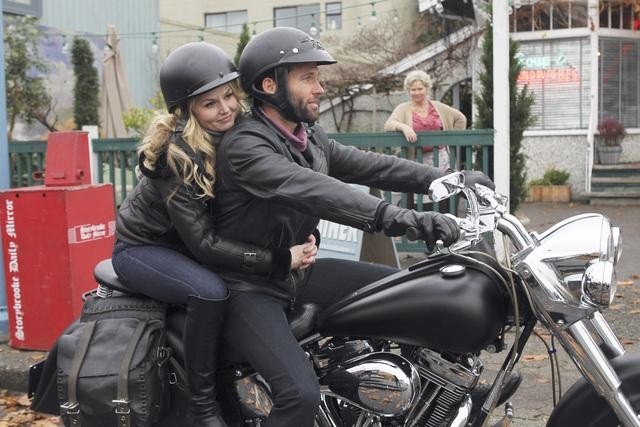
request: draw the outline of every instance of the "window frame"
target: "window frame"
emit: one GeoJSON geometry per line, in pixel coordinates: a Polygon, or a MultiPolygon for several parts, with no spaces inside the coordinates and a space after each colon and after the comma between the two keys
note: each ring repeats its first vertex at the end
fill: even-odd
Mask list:
{"type": "Polygon", "coordinates": [[[322,12],[321,7],[321,2],[315,3],[301,4],[273,7],[272,11],[273,15],[273,22],[272,20],[273,27],[277,27],[277,12],[289,9],[294,9],[294,13],[291,17],[283,18],[279,18],[280,20],[285,19],[295,19],[295,25],[289,25],[309,33],[312,22],[317,26],[320,24],[320,17],[322,12]],[[317,10],[314,14],[308,13],[301,14],[299,10],[302,8],[311,8],[317,6],[317,10]],[[309,16],[309,28],[300,25],[300,18],[305,18],[309,16]]]}
{"type": "Polygon", "coordinates": [[[612,44],[617,44],[618,55],[609,62],[605,62],[606,55],[600,55],[598,63],[598,122],[606,117],[615,117],[628,128],[640,128],[640,40],[620,37],[601,37],[599,44],[600,51],[611,52],[612,44]],[[630,64],[635,64],[635,76],[625,74],[625,68],[630,64]],[[629,90],[628,85],[635,82],[635,93],[629,90]],[[635,54],[635,58],[627,58],[623,57],[629,52],[635,54]],[[616,75],[610,74],[610,69],[615,66],[616,75]],[[605,79],[610,79],[613,84],[605,85],[605,79]],[[611,94],[615,92],[615,98],[611,104],[611,94]],[[625,45],[630,45],[630,49],[626,49],[625,45]],[[631,98],[636,98],[633,103],[631,98]],[[602,45],[609,43],[607,47],[602,45]],[[609,109],[613,105],[613,110],[609,109]]]}
{"type": "MultiPolygon", "coordinates": [[[[588,5],[586,0],[544,0],[537,2],[527,2],[514,11],[509,18],[510,32],[515,33],[542,31],[549,31],[582,28],[587,28],[588,24],[588,19],[583,20],[584,25],[575,26],[578,19],[574,19],[574,6],[581,4],[583,5],[582,12],[588,5]],[[566,17],[567,25],[559,28],[554,26],[554,20],[555,10],[561,3],[566,9],[567,13],[566,17]],[[541,13],[535,14],[538,12],[547,12],[543,21],[541,13]],[[519,27],[519,16],[523,22],[519,27]]],[[[576,12],[580,9],[576,7],[576,12]]]]}
{"type": "Polygon", "coordinates": [[[342,22],[342,1],[332,1],[325,3],[325,29],[330,31],[339,30],[343,29],[342,22]],[[330,18],[335,16],[339,17],[339,25],[335,28],[330,28],[329,21],[330,23],[330,18]],[[332,5],[339,5],[339,11],[330,13],[329,8],[332,5]]]}
{"type": "Polygon", "coordinates": [[[240,34],[242,30],[242,26],[245,24],[248,24],[248,9],[240,9],[238,10],[218,12],[208,12],[204,14],[204,27],[212,29],[218,31],[226,32],[232,34],[240,34]],[[216,15],[220,15],[225,17],[225,23],[224,28],[220,28],[216,26],[209,26],[207,22],[207,18],[216,15]],[[244,21],[240,24],[235,24],[229,25],[228,20],[229,14],[244,13],[244,21]],[[229,31],[229,26],[235,27],[237,25],[241,26],[238,32],[229,31]]]}

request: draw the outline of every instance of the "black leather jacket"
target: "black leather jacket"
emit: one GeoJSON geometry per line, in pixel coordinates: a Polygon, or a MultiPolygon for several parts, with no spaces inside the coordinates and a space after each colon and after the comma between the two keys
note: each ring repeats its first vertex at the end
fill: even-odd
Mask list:
{"type": "MultiPolygon", "coordinates": [[[[143,176],[135,188],[129,193],[119,209],[116,219],[116,235],[118,239],[132,245],[158,245],[174,249],[191,257],[207,267],[214,268],[222,268],[247,274],[277,279],[287,276],[290,268],[291,256],[289,249],[272,246],[268,249],[258,245],[241,243],[228,234],[224,238],[218,234],[213,226],[210,205],[215,202],[209,198],[201,199],[196,198],[191,187],[165,167],[160,173],[147,171],[148,176],[143,176]]],[[[181,137],[179,132],[172,135],[172,143],[181,143],[175,140],[181,137]]]]}
{"type": "MultiPolygon", "coordinates": [[[[380,229],[378,213],[385,204],[382,200],[362,192],[344,183],[356,183],[384,190],[425,193],[431,181],[443,175],[442,170],[396,157],[368,152],[330,140],[319,125],[307,127],[308,145],[303,153],[292,145],[259,110],[253,110],[253,118],[246,118],[225,134],[217,152],[217,165],[216,202],[214,206],[215,224],[221,235],[229,236],[264,247],[287,247],[305,242],[307,236],[313,232],[321,218],[372,232],[380,229]]],[[[299,283],[306,271],[293,271],[286,280],[255,279],[238,272],[219,270],[229,288],[238,290],[259,291],[289,299],[295,297],[299,283]]]]}

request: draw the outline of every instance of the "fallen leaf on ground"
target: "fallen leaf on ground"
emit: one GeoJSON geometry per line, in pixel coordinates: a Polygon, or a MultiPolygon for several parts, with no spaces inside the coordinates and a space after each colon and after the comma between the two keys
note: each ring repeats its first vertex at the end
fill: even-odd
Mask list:
{"type": "Polygon", "coordinates": [[[25,407],[29,407],[31,405],[31,401],[30,400],[26,394],[23,394],[16,400],[18,404],[25,407]]]}
{"type": "Polygon", "coordinates": [[[614,304],[616,305],[611,305],[609,308],[609,310],[613,310],[615,311],[620,310],[625,307],[625,304],[614,304]]]}
{"type": "Polygon", "coordinates": [[[526,355],[522,357],[522,360],[526,362],[535,361],[539,361],[547,359],[548,356],[545,354],[539,354],[535,355],[526,355]]]}
{"type": "Polygon", "coordinates": [[[631,279],[636,280],[640,279],[640,274],[633,274],[635,275],[631,275],[630,278],[631,279]]]}
{"type": "Polygon", "coordinates": [[[634,284],[634,280],[622,280],[617,282],[618,286],[625,287],[631,286],[634,284]]]}
{"type": "Polygon", "coordinates": [[[9,392],[5,390],[0,390],[0,427],[58,427],[62,426],[60,417],[43,414],[31,411],[28,407],[31,403],[24,393],[20,394],[9,392]]]}
{"type": "Polygon", "coordinates": [[[546,384],[550,383],[550,380],[545,378],[539,378],[535,381],[540,384],[546,384]]]}
{"type": "Polygon", "coordinates": [[[631,345],[635,344],[635,341],[631,339],[627,338],[623,338],[621,341],[622,344],[625,345],[631,345]]]}
{"type": "Polygon", "coordinates": [[[640,310],[632,310],[628,312],[630,313],[629,314],[635,315],[636,314],[640,314],[640,310]]]}

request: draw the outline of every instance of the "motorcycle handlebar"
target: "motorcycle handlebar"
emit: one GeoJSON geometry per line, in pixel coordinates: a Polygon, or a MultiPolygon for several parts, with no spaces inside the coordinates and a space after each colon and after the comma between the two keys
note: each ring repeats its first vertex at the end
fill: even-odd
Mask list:
{"type": "MultiPolygon", "coordinates": [[[[521,239],[517,241],[524,244],[530,239],[527,232],[518,220],[513,216],[509,214],[506,205],[507,198],[499,194],[487,187],[476,183],[473,187],[469,187],[463,190],[467,197],[468,202],[470,206],[471,216],[463,219],[450,214],[445,214],[455,220],[460,228],[460,237],[458,241],[473,240],[478,238],[479,233],[484,229],[479,220],[479,205],[487,206],[495,212],[500,218],[496,223],[498,228],[505,228],[504,222],[512,225],[508,230],[501,230],[512,238],[521,239]]],[[[415,241],[423,239],[420,229],[414,227],[410,227],[405,231],[406,238],[410,241],[415,241]]],[[[435,246],[442,247],[442,242],[438,241],[435,246]]]]}
{"type": "MultiPolygon", "coordinates": [[[[412,241],[416,241],[422,239],[422,235],[419,229],[415,227],[409,227],[406,232],[406,236],[407,240],[412,241]]],[[[466,238],[466,234],[465,230],[461,229],[460,232],[460,236],[459,240],[463,240],[466,238]]],[[[438,240],[438,242],[443,242],[440,240],[438,240]]]]}

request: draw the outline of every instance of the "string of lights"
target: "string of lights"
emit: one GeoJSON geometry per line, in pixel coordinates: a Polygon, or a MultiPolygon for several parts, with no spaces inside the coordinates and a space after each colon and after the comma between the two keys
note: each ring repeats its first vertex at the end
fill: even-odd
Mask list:
{"type": "MultiPolygon", "coordinates": [[[[169,25],[179,25],[184,28],[176,28],[144,32],[126,32],[117,34],[120,39],[151,39],[150,51],[154,55],[158,53],[160,40],[177,39],[189,40],[195,38],[201,41],[207,36],[214,35],[212,31],[219,30],[222,26],[197,26],[181,23],[173,23],[169,25]]],[[[375,8],[379,4],[389,2],[393,0],[368,1],[341,7],[340,11],[342,16],[344,10],[370,6],[370,13],[347,17],[341,16],[341,22],[356,21],[358,29],[363,28],[363,21],[368,20],[372,23],[377,22],[381,12],[383,17],[391,16],[394,23],[399,22],[398,7],[380,11],[375,8]]],[[[42,35],[48,37],[62,37],[62,51],[65,55],[70,51],[69,40],[75,37],[98,38],[105,38],[104,34],[97,33],[64,31],[60,32],[51,32],[43,31],[42,35]]],[[[323,31],[321,22],[323,15],[325,20],[325,28],[329,28],[326,11],[319,11],[319,13],[306,12],[288,16],[287,19],[295,19],[306,17],[311,17],[311,25],[308,31],[313,37],[319,37],[323,31]],[[318,22],[314,19],[318,16],[318,22]]],[[[252,35],[256,35],[256,25],[265,23],[274,24],[274,19],[252,21],[245,23],[253,29],[252,35]]],[[[110,46],[105,46],[106,50],[110,46]]],[[[411,6],[402,6],[406,8],[411,6]]]]}
{"type": "MultiPolygon", "coordinates": [[[[137,37],[150,38],[157,38],[160,34],[164,37],[169,34],[176,33],[192,32],[193,31],[200,32],[200,37],[204,37],[204,33],[210,30],[224,30],[225,26],[221,25],[213,26],[196,26],[183,24],[184,28],[139,32],[126,32],[117,34],[121,38],[133,38],[137,37]]],[[[370,15],[362,15],[357,17],[358,19],[363,17],[370,16],[373,22],[377,17],[377,12],[375,8],[376,4],[386,3],[393,0],[377,0],[373,1],[369,1],[342,7],[341,11],[367,6],[371,6],[371,11],[370,15]]],[[[78,36],[91,37],[102,37],[106,35],[101,33],[79,32],[44,32],[43,35],[57,37],[74,37],[78,36]]],[[[255,28],[257,24],[273,23],[273,19],[258,20],[247,22],[247,25],[253,28],[253,34],[255,34],[255,28]]],[[[313,17],[317,14],[309,12],[288,16],[287,19],[295,19],[303,17],[313,17]]],[[[317,15],[323,15],[327,12],[321,11],[317,15]]],[[[393,9],[394,14],[397,18],[397,12],[393,9]]]]}

